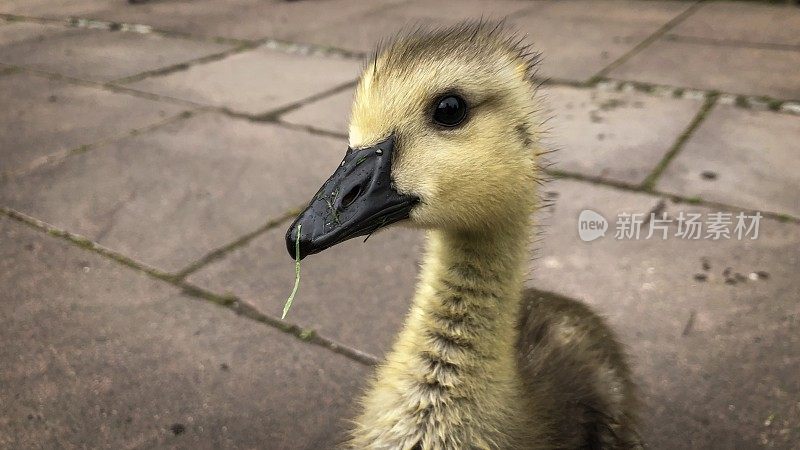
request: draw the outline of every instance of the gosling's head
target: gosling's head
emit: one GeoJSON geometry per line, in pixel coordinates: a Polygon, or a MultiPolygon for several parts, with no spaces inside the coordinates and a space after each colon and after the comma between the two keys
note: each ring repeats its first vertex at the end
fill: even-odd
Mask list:
{"type": "Polygon", "coordinates": [[[498,24],[472,23],[432,31],[418,31],[398,38],[377,53],[366,66],[358,84],[351,116],[348,152],[339,167],[289,229],[286,236],[289,253],[294,257],[298,227],[300,231],[300,257],[315,253],[350,238],[366,235],[384,226],[403,220],[420,227],[471,232],[481,232],[527,216],[534,202],[533,187],[536,171],[535,155],[539,140],[532,76],[537,57],[498,24]]]}

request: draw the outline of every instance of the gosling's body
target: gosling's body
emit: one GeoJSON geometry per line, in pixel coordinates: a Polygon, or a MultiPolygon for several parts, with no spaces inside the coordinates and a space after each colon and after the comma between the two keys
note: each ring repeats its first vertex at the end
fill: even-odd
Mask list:
{"type": "Polygon", "coordinates": [[[519,240],[510,235],[501,241],[442,235],[433,231],[429,236],[429,246],[413,306],[402,332],[363,400],[363,411],[357,422],[350,445],[354,448],[420,449],[525,449],[636,448],[639,442],[634,427],[635,399],[624,355],[608,326],[585,305],[562,297],[520,289],[525,265],[524,232],[520,229],[519,240]]]}
{"type": "MultiPolygon", "coordinates": [[[[364,396],[361,414],[356,419],[348,446],[361,449],[471,449],[631,448],[638,445],[634,425],[634,392],[623,353],[609,328],[584,305],[555,296],[524,294],[523,287],[529,261],[530,219],[538,204],[540,125],[532,76],[537,59],[500,27],[477,23],[429,32],[418,31],[389,44],[366,66],[356,92],[349,133],[351,149],[366,149],[392,142],[391,185],[399,197],[419,199],[407,215],[410,224],[427,230],[427,248],[413,304],[400,335],[364,396]],[[441,107],[451,115],[437,116],[441,107]]],[[[358,201],[344,202],[343,211],[361,207],[358,201]]],[[[315,236],[304,237],[312,249],[315,236]]],[[[349,190],[358,198],[362,188],[349,190]]],[[[291,242],[293,226],[286,238],[291,242]]]]}

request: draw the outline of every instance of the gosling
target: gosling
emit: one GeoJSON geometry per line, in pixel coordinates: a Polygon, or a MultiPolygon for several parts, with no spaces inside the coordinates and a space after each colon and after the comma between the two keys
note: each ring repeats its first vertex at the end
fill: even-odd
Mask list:
{"type": "Polygon", "coordinates": [[[290,255],[301,258],[400,221],[427,231],[426,250],[411,310],[396,341],[364,395],[347,447],[362,449],[582,449],[641,448],[636,428],[636,396],[624,353],[610,328],[586,306],[570,299],[523,290],[529,256],[528,247],[532,214],[539,204],[537,190],[541,176],[541,120],[533,75],[538,58],[502,26],[468,22],[451,28],[415,32],[395,39],[375,54],[361,75],[352,108],[348,149],[343,161],[290,227],[285,238],[290,255]],[[299,228],[299,255],[294,255],[299,228]]]}

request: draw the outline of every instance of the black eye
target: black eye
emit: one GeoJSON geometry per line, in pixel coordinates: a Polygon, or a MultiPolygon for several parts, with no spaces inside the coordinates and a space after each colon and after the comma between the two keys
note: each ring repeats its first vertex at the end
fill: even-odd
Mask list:
{"type": "Polygon", "coordinates": [[[455,95],[448,95],[441,98],[438,102],[434,111],[433,116],[434,121],[439,125],[447,127],[453,127],[458,125],[465,119],[467,112],[467,105],[463,98],[455,95]]]}

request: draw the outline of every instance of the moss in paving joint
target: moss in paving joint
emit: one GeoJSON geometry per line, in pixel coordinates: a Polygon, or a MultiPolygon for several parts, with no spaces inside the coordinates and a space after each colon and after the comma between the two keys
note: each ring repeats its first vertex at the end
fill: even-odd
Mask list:
{"type": "Polygon", "coordinates": [[[203,299],[222,306],[229,307],[235,306],[239,302],[238,298],[232,295],[219,295],[198,287],[194,285],[177,280],[173,277],[172,283],[181,288],[184,294],[203,299]]]}
{"type": "MultiPolygon", "coordinates": [[[[743,208],[732,205],[707,200],[698,196],[690,197],[684,197],[670,193],[653,190],[648,191],[641,188],[641,186],[636,186],[612,180],[557,170],[550,169],[545,171],[544,173],[553,177],[558,178],[570,179],[582,182],[609,187],[626,191],[654,196],[662,198],[669,198],[676,203],[684,203],[709,207],[716,207],[728,211],[739,211],[743,208]]],[[[777,213],[764,210],[756,210],[766,217],[800,224],[800,217],[795,217],[791,215],[783,213],[777,213]]]]}
{"type": "MultiPolygon", "coordinates": [[[[721,39],[713,37],[706,37],[679,35],[667,35],[665,39],[676,42],[680,42],[692,44],[697,44],[705,46],[722,47],[729,47],[753,49],[785,51],[795,51],[800,50],[800,45],[792,44],[786,44],[770,42],[754,42],[746,40],[732,39],[721,39]]],[[[762,3],[766,0],[760,0],[762,3]]]]}
{"type": "MultiPolygon", "coordinates": [[[[279,119],[275,120],[271,120],[268,122],[277,124],[286,128],[301,130],[315,135],[334,138],[339,139],[347,139],[348,137],[347,133],[342,133],[325,130],[313,127],[313,126],[297,124],[285,122],[279,119]]],[[[262,121],[256,121],[259,122],[264,122],[262,121]]]]}
{"type": "Polygon", "coordinates": [[[737,95],[735,100],[734,105],[741,108],[749,108],[749,104],[746,97],[741,95],[737,95]]]}
{"type": "Polygon", "coordinates": [[[92,251],[126,266],[154,277],[166,281],[174,280],[172,276],[155,268],[127,257],[114,251],[83,236],[59,229],[45,222],[39,220],[20,212],[4,207],[0,207],[0,213],[29,226],[35,229],[42,231],[51,236],[63,239],[81,248],[92,251]]]}
{"type": "Polygon", "coordinates": [[[596,82],[594,77],[593,77],[586,81],[578,81],[566,79],[547,77],[549,78],[542,78],[535,75],[532,77],[532,81],[537,87],[546,86],[559,86],[572,87],[581,89],[592,88],[596,82]]]}
{"type": "Polygon", "coordinates": [[[685,202],[689,204],[695,205],[699,205],[703,203],[703,201],[702,197],[698,196],[692,196],[694,197],[689,197],[685,199],[685,202]]]}
{"type": "Polygon", "coordinates": [[[0,76],[7,75],[15,74],[21,72],[21,69],[18,67],[7,67],[0,69],[0,76]]]}
{"type": "Polygon", "coordinates": [[[378,360],[374,355],[341,344],[317,334],[314,330],[306,329],[297,326],[266,315],[250,304],[232,295],[219,295],[177,279],[173,276],[145,264],[129,258],[79,235],[74,234],[22,213],[6,207],[0,207],[0,214],[22,223],[38,231],[68,242],[80,248],[93,252],[132,269],[179,288],[189,297],[211,302],[253,320],[267,325],[292,335],[303,341],[322,347],[345,356],[357,362],[367,365],[376,365],[378,360]]]}
{"type": "Polygon", "coordinates": [[[785,114],[791,114],[796,115],[800,114],[800,107],[795,107],[796,102],[789,100],[778,99],[767,96],[751,96],[739,94],[722,92],[717,90],[707,90],[691,89],[666,85],[661,85],[635,81],[620,81],[601,77],[594,81],[592,87],[600,89],[615,91],[622,91],[629,89],[661,97],[668,96],[679,99],[692,99],[700,97],[717,97],[720,104],[731,105],[748,110],[767,110],[785,114]]]}
{"type": "Polygon", "coordinates": [[[715,104],[719,94],[711,92],[706,98],[704,103],[687,127],[653,170],[642,183],[641,188],[646,191],[653,191],[658,180],[667,167],[682,149],[687,141],[704,120],[710,112],[715,104]]]}
{"type": "Polygon", "coordinates": [[[766,104],[767,108],[771,111],[778,111],[782,108],[781,107],[784,102],[774,99],[767,97],[762,97],[761,100],[766,104]]]}
{"type": "Polygon", "coordinates": [[[7,172],[2,174],[8,178],[20,177],[46,166],[56,164],[68,158],[85,153],[95,148],[100,147],[124,138],[128,136],[136,136],[143,133],[155,130],[159,128],[180,120],[185,120],[193,115],[193,111],[184,111],[179,114],[158,122],[140,128],[136,128],[119,135],[105,138],[90,144],[85,144],[69,150],[57,152],[35,161],[27,167],[20,169],[15,172],[7,172]]]}
{"type": "Polygon", "coordinates": [[[312,95],[308,97],[265,113],[249,116],[248,117],[254,121],[264,121],[273,122],[278,121],[279,117],[282,115],[314,102],[355,87],[357,83],[357,79],[354,79],[319,93],[312,95]]]}
{"type": "Polygon", "coordinates": [[[298,337],[302,340],[306,341],[310,341],[312,338],[316,337],[316,331],[312,329],[302,329],[299,334],[298,337]]]}
{"type": "Polygon", "coordinates": [[[213,262],[221,259],[231,252],[246,245],[257,237],[268,231],[273,229],[298,215],[303,208],[297,207],[288,211],[274,219],[269,220],[268,222],[257,229],[240,237],[233,241],[209,252],[205,255],[173,275],[176,280],[184,280],[190,275],[194,273],[213,262]]]}
{"type": "Polygon", "coordinates": [[[676,16],[671,19],[628,51],[599,71],[594,77],[603,77],[632,58],[634,56],[646,48],[691,15],[703,5],[703,0],[693,4],[676,16]]]}
{"type": "Polygon", "coordinates": [[[601,177],[597,177],[554,169],[547,169],[543,171],[547,175],[557,178],[573,179],[579,181],[622,189],[627,191],[642,192],[642,189],[638,186],[615,180],[606,179],[601,177]]]}
{"type": "Polygon", "coordinates": [[[112,81],[108,84],[128,84],[148,78],[153,77],[158,77],[167,75],[182,71],[186,71],[195,66],[217,61],[253,48],[253,45],[248,44],[244,45],[240,45],[231,49],[197,58],[192,60],[157,69],[143,72],[112,81]]]}
{"type": "Polygon", "coordinates": [[[362,60],[367,57],[367,53],[348,50],[331,46],[316,44],[299,43],[271,38],[265,38],[260,41],[260,45],[267,49],[279,51],[285,53],[307,56],[337,57],[345,59],[353,59],[362,60]]]}
{"type": "Polygon", "coordinates": [[[5,21],[9,23],[23,22],[30,21],[35,21],[31,19],[21,16],[10,14],[0,14],[0,17],[5,21]]]}
{"type": "Polygon", "coordinates": [[[31,67],[16,67],[19,71],[44,77],[51,80],[60,81],[76,85],[94,88],[116,93],[121,93],[147,99],[181,105],[185,107],[188,106],[194,108],[207,108],[207,106],[188,101],[141,91],[113,84],[113,82],[109,82],[103,83],[75,78],[52,72],[49,72],[31,67]]]}

